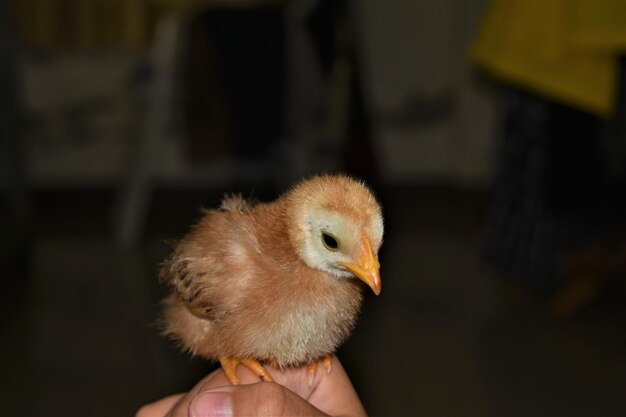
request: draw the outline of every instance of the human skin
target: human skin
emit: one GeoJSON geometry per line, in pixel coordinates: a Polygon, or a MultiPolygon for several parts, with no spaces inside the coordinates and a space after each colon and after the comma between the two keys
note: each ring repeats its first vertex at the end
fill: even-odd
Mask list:
{"type": "Polygon", "coordinates": [[[198,417],[221,416],[335,416],[366,417],[366,413],[345,371],[337,358],[333,355],[330,374],[320,365],[312,385],[308,384],[307,367],[280,370],[265,366],[275,382],[259,382],[259,378],[243,365],[237,369],[242,385],[234,386],[229,383],[221,369],[216,370],[203,379],[187,393],[169,396],[141,408],[135,417],[198,417]]]}

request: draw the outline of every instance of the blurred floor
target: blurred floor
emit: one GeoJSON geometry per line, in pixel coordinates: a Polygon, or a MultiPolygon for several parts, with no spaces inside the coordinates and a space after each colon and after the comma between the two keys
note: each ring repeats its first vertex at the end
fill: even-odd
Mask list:
{"type": "MultiPolygon", "coordinates": [[[[546,297],[496,275],[480,262],[478,244],[484,195],[480,192],[436,187],[385,189],[382,194],[387,222],[386,241],[382,253],[383,291],[380,297],[367,296],[363,315],[351,340],[339,352],[371,416],[623,416],[623,393],[626,388],[626,296],[621,289],[605,295],[593,306],[567,321],[555,321],[549,314],[546,297]]],[[[158,264],[169,251],[165,239],[179,237],[197,216],[199,206],[216,204],[221,191],[177,193],[163,189],[157,193],[145,243],[138,253],[120,253],[110,242],[110,209],[114,192],[102,190],[95,192],[35,193],[36,220],[28,289],[24,308],[12,311],[4,318],[0,338],[1,366],[0,401],[7,416],[96,416],[131,415],[141,404],[186,389],[210,369],[209,364],[188,358],[159,336],[154,323],[163,291],[156,279],[158,264]]]]}

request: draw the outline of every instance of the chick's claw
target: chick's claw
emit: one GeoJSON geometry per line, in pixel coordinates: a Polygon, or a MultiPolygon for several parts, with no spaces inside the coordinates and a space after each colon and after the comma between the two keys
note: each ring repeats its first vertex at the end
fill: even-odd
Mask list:
{"type": "Polygon", "coordinates": [[[309,388],[313,386],[314,381],[317,369],[317,361],[313,361],[308,365],[307,370],[307,378],[308,386],[309,388]]]}
{"type": "MultiPolygon", "coordinates": [[[[317,371],[318,365],[317,361],[313,361],[308,364],[307,369],[307,378],[308,386],[311,387],[313,386],[315,378],[317,371]]],[[[322,366],[326,371],[327,375],[331,372],[332,366],[332,355],[326,355],[322,360],[322,366]]]]}
{"type": "Polygon", "coordinates": [[[329,354],[323,358],[322,363],[323,367],[326,369],[327,374],[331,374],[330,373],[332,369],[332,355],[329,354]]]}
{"type": "Polygon", "coordinates": [[[251,359],[241,359],[241,364],[247,367],[256,375],[264,381],[269,382],[274,382],[270,375],[267,371],[258,361],[251,359]]]}
{"type": "Polygon", "coordinates": [[[269,382],[273,382],[273,380],[265,368],[257,361],[253,359],[236,359],[228,357],[221,357],[219,360],[222,368],[226,377],[232,385],[239,385],[240,381],[236,373],[236,369],[239,364],[246,366],[249,369],[257,376],[264,381],[269,382]]]}

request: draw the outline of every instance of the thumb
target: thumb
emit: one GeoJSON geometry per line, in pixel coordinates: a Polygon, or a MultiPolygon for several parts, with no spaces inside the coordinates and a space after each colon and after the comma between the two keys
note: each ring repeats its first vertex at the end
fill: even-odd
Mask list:
{"type": "Polygon", "coordinates": [[[225,416],[310,416],[329,417],[308,402],[283,386],[269,382],[260,382],[255,384],[220,387],[199,393],[191,402],[189,406],[189,416],[194,417],[225,416]]]}

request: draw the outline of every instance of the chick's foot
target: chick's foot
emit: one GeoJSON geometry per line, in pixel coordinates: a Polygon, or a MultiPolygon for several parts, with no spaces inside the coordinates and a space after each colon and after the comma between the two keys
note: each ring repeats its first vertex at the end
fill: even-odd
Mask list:
{"type": "MultiPolygon", "coordinates": [[[[308,382],[308,386],[312,388],[318,367],[317,361],[313,361],[309,363],[307,368],[308,382]]],[[[332,355],[326,355],[322,360],[322,365],[328,375],[331,371],[332,367],[332,355]]]]}
{"type": "Polygon", "coordinates": [[[264,367],[257,361],[253,359],[238,359],[227,357],[221,357],[219,360],[225,375],[232,385],[239,385],[240,381],[236,373],[236,367],[240,364],[245,366],[261,379],[268,382],[273,382],[273,380],[264,367]]]}

